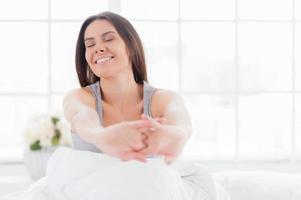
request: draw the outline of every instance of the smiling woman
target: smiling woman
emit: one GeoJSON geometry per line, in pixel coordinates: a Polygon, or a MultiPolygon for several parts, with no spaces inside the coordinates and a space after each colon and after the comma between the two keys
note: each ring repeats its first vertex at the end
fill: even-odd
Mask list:
{"type": "MultiPolygon", "coordinates": [[[[164,158],[165,163],[170,164],[176,161],[180,156],[191,133],[190,118],[182,99],[176,92],[152,87],[148,82],[143,48],[139,37],[133,26],[123,17],[111,12],[105,12],[90,17],[84,21],[79,33],[76,50],[76,66],[78,77],[81,87],[67,93],[64,99],[64,113],[72,128],[74,149],[105,154],[123,161],[133,161],[150,162],[150,159],[158,158],[164,158]]],[[[161,174],[159,171],[154,177],[171,180],[176,177],[168,173],[161,174]]],[[[184,183],[181,179],[178,179],[179,190],[184,183]]],[[[133,169],[130,175],[133,179],[137,175],[133,169]]],[[[214,183],[208,178],[208,184],[212,188],[214,183]]],[[[192,188],[182,192],[185,196],[192,188]]],[[[139,177],[147,181],[150,177],[139,177]]],[[[145,193],[143,198],[150,196],[145,193]]],[[[96,179],[102,180],[102,176],[96,179]]],[[[168,194],[172,191],[164,191],[168,194]]],[[[167,169],[168,165],[162,166],[167,169]]],[[[106,190],[105,194],[111,192],[106,190]]]]}
{"type": "Polygon", "coordinates": [[[191,132],[190,119],[181,97],[175,92],[152,87],[147,82],[146,66],[142,44],[138,35],[134,28],[125,18],[110,12],[105,12],[98,15],[89,17],[82,25],[77,41],[76,56],[76,67],[81,88],[71,91],[65,96],[64,103],[65,115],[73,128],[74,147],[78,149],[100,152],[125,160],[135,160],[145,161],[147,154],[165,156],[167,162],[172,162],[179,157],[191,132]]]}
{"type": "Polygon", "coordinates": [[[126,70],[131,74],[131,68],[126,50],[125,44],[113,26],[108,22],[104,20],[96,20],[89,25],[85,31],[85,40],[86,52],[85,57],[89,66],[95,75],[99,77],[108,77],[118,73],[120,71],[126,70]],[[115,66],[109,68],[108,65],[115,66]],[[100,33],[99,34],[100,30],[105,30],[100,33]]]}
{"type": "Polygon", "coordinates": [[[122,65],[125,67],[132,67],[135,81],[139,83],[143,83],[143,80],[147,81],[146,68],[144,52],[139,36],[132,25],[124,18],[118,18],[117,15],[110,15],[109,12],[89,17],[82,25],[78,38],[76,49],[76,68],[78,73],[78,77],[81,85],[83,87],[95,82],[95,80],[99,80],[100,74],[97,75],[95,66],[97,59],[109,57],[115,59],[117,55],[117,63],[124,62],[122,65]],[[92,74],[90,70],[94,72],[92,74]]]}
{"type": "MultiPolygon", "coordinates": [[[[169,153],[164,149],[185,150],[181,156],[192,157],[202,162],[209,160],[216,164],[215,168],[225,170],[224,161],[228,169],[239,168],[226,163],[239,163],[247,160],[246,166],[257,162],[270,163],[266,168],[259,165],[256,169],[282,169],[282,162],[294,164],[301,159],[301,1],[242,0],[205,0],[201,1],[185,0],[151,0],[80,0],[76,1],[68,0],[61,1],[51,0],[1,0],[0,5],[0,21],[1,25],[0,40],[0,119],[1,123],[0,136],[0,161],[22,161],[22,133],[27,121],[33,113],[61,109],[63,97],[71,88],[78,87],[65,96],[65,113],[72,125],[74,149],[70,149],[79,160],[70,166],[79,175],[78,165],[84,163],[80,153],[94,151],[98,157],[109,156],[119,161],[121,165],[133,163],[145,164],[131,160],[149,161],[149,157],[153,154],[167,158],[169,153]],[[186,143],[190,130],[189,116],[179,94],[158,87],[166,88],[181,92],[189,109],[194,129],[193,137],[186,143]],[[86,17],[105,10],[113,10],[128,18],[139,34],[139,37],[129,22],[122,17],[107,13],[94,16],[82,22],[86,17]],[[147,74],[146,74],[143,50],[139,38],[141,36],[147,59],[147,74]],[[74,66],[75,43],[78,37],[77,66],[74,66]],[[16,47],[27,47],[16,57],[16,47]],[[174,138],[180,131],[185,139],[174,138]],[[130,160],[124,163],[118,159],[130,160]],[[148,117],[141,117],[142,112],[148,117]],[[81,27],[80,38],[78,33],[81,27]],[[118,146],[123,148],[112,148],[118,146]]],[[[0,193],[4,192],[10,179],[8,173],[0,168],[0,193]]],[[[238,192],[246,191],[240,178],[236,180],[233,188],[241,188],[238,192]]],[[[10,167],[12,176],[17,174],[15,168],[10,167]]],[[[285,171],[296,171],[288,166],[285,171]]],[[[229,178],[225,177],[225,182],[229,183],[229,178]]],[[[66,160],[59,165],[67,164],[66,160]]],[[[255,179],[262,176],[251,176],[255,179]]],[[[87,166],[92,164],[86,161],[87,166]]],[[[270,190],[273,195],[277,194],[270,190]]]]}
{"type": "Polygon", "coordinates": [[[80,87],[70,91],[65,95],[63,103],[64,114],[72,129],[73,148],[59,148],[48,161],[46,176],[33,185],[30,190],[25,192],[21,199],[61,199],[83,200],[88,199],[154,199],[175,200],[202,199],[211,200],[215,199],[215,184],[210,174],[195,164],[182,165],[177,162],[191,134],[191,127],[190,118],[182,98],[178,93],[168,90],[153,87],[148,83],[144,53],[141,41],[136,31],[129,21],[121,16],[111,12],[104,12],[87,18],[83,23],[78,36],[76,48],[76,68],[80,87]],[[118,193],[114,188],[118,188],[118,193]]]}

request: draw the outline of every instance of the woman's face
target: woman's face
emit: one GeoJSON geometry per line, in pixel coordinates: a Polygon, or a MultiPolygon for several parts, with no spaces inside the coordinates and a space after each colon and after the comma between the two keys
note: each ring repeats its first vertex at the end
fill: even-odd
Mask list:
{"type": "Polygon", "coordinates": [[[91,69],[96,76],[104,78],[111,77],[122,71],[131,69],[125,43],[124,42],[112,24],[105,20],[96,20],[89,24],[85,31],[84,36],[86,51],[85,57],[91,69]]]}

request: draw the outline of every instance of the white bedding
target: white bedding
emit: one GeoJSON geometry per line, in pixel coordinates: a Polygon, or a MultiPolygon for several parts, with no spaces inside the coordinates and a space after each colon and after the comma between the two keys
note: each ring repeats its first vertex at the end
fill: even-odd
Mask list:
{"type": "Polygon", "coordinates": [[[213,174],[214,179],[220,183],[226,190],[230,195],[233,200],[292,200],[301,200],[301,174],[286,173],[271,171],[254,170],[250,171],[229,171],[217,172],[213,174]]]}
{"type": "Polygon", "coordinates": [[[154,200],[229,200],[230,198],[220,185],[214,182],[212,178],[209,174],[203,167],[189,163],[177,162],[170,166],[165,164],[163,160],[156,158],[148,159],[148,163],[143,163],[136,161],[132,161],[124,162],[114,158],[101,154],[85,151],[80,151],[68,148],[60,147],[52,156],[48,162],[46,176],[37,182],[28,190],[17,194],[11,195],[0,199],[11,200],[82,200],[136,200],[134,199],[154,200]]]}

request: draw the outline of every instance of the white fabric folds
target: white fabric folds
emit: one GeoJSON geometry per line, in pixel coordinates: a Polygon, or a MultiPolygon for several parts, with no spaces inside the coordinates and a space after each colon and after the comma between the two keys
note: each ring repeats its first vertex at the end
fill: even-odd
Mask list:
{"type": "Polygon", "coordinates": [[[33,184],[29,190],[19,194],[18,197],[7,197],[7,199],[38,200],[137,200],[213,200],[217,199],[222,200],[229,200],[228,196],[224,193],[220,187],[216,187],[216,184],[208,172],[202,167],[194,164],[188,163],[177,162],[171,165],[166,165],[162,159],[155,158],[149,159],[147,163],[132,161],[124,162],[106,155],[92,152],[75,150],[70,148],[60,147],[56,151],[51,157],[48,162],[46,176],[33,184]]]}

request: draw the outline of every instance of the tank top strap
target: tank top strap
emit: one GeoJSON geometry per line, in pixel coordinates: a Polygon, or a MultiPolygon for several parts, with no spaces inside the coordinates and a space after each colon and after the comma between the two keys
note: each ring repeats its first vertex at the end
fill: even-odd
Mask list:
{"type": "Polygon", "coordinates": [[[94,83],[89,85],[88,86],[92,92],[95,97],[96,110],[99,117],[99,120],[100,124],[103,124],[103,116],[102,101],[100,89],[100,85],[98,80],[97,82],[94,83]]]}
{"type": "Polygon", "coordinates": [[[145,80],[144,82],[143,91],[143,113],[148,116],[152,117],[151,108],[151,103],[152,97],[154,93],[157,89],[148,84],[145,80]]]}

